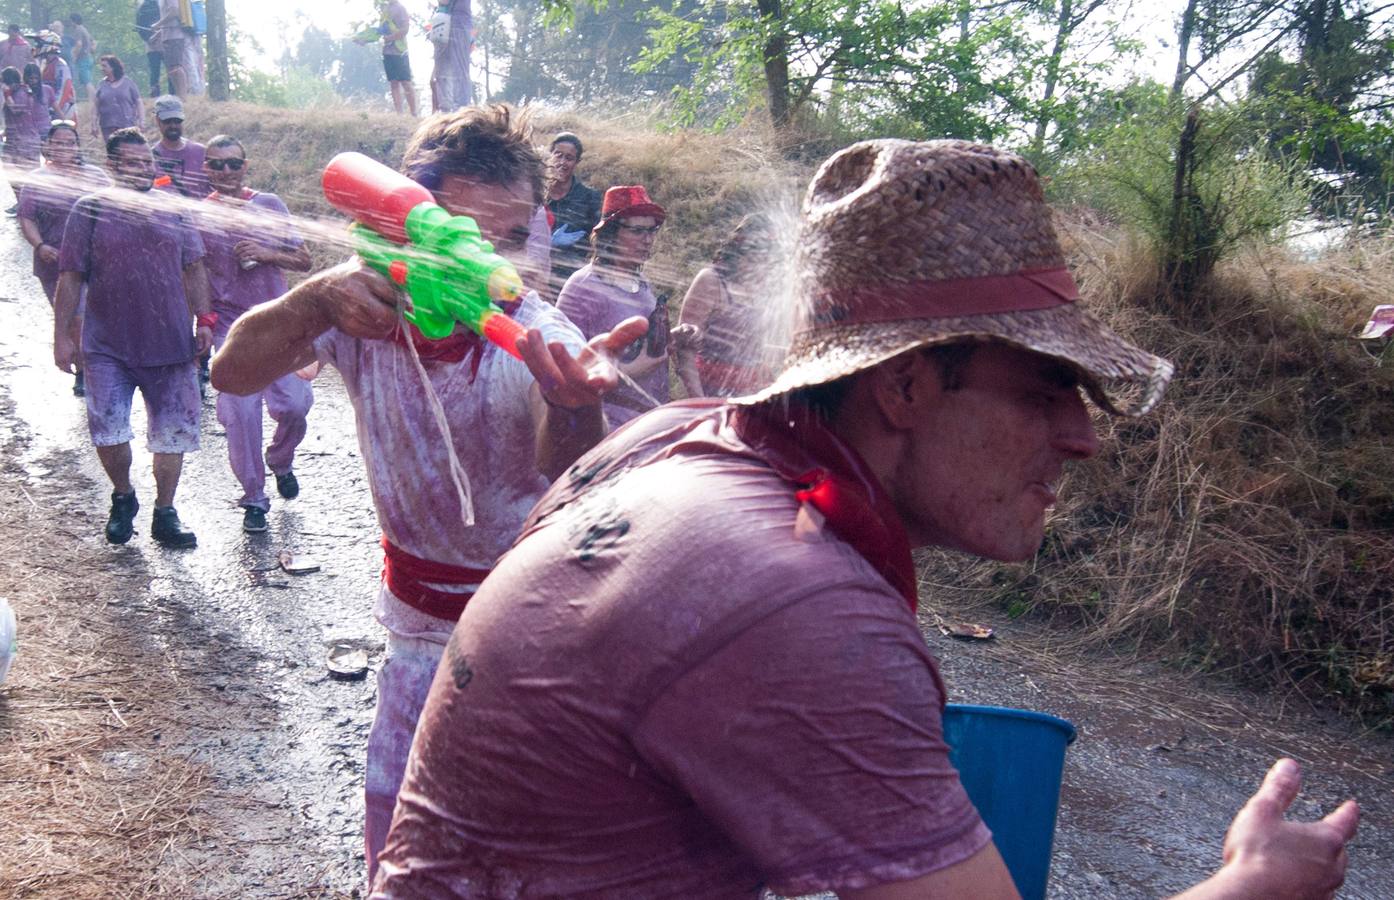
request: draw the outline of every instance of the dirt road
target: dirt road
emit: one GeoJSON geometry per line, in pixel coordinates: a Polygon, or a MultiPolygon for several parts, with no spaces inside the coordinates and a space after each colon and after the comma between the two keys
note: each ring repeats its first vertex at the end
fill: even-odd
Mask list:
{"type": "MultiPolygon", "coordinates": [[[[182,518],[199,533],[196,551],[161,551],[146,535],[153,488],[146,455],[137,452],[138,535],[128,546],[108,548],[101,536],[109,490],[87,440],[83,407],[51,363],[49,310],[28,268],[28,249],[13,226],[0,226],[0,443],[5,454],[4,481],[34,505],[22,517],[32,541],[52,558],[69,558],[68,591],[51,597],[52,609],[20,608],[21,619],[32,622],[69,602],[97,603],[122,650],[111,659],[145,686],[142,703],[166,724],[116,758],[138,785],[156,776],[160,758],[197,764],[201,786],[187,804],[196,829],[186,834],[173,822],[157,861],[174,896],[348,896],[357,890],[361,872],[362,756],[374,698],[373,676],[355,684],[329,680],[325,668],[326,644],[345,639],[368,649],[373,667],[381,662],[382,635],[369,613],[380,560],[373,517],[346,399],[333,373],[320,377],[309,436],[296,463],[303,494],[291,503],[274,498],[268,534],[244,535],[220,425],[206,403],[202,451],[189,457],[177,502],[182,518]],[[293,578],[275,568],[282,547],[309,553],[323,565],[318,573],[293,578]]],[[[1351,875],[1343,897],[1394,898],[1394,742],[1309,710],[1281,709],[1276,700],[1150,666],[1050,649],[1054,635],[1003,620],[997,642],[969,645],[930,635],[955,700],[1029,707],[1066,716],[1081,730],[1068,761],[1050,896],[1063,898],[1152,897],[1183,887],[1214,869],[1226,823],[1276,755],[1291,754],[1308,766],[1309,786],[1297,812],[1308,817],[1353,794],[1365,803],[1365,822],[1351,853],[1351,875]]],[[[21,659],[0,695],[0,741],[25,728],[23,698],[45,689],[45,676],[21,659]]],[[[61,879],[37,879],[24,895],[74,896],[61,879]]],[[[125,725],[141,705],[128,698],[111,708],[125,725]]],[[[21,785],[0,785],[0,798],[22,796],[21,785]]],[[[70,750],[55,745],[45,751],[61,761],[70,750]]]]}

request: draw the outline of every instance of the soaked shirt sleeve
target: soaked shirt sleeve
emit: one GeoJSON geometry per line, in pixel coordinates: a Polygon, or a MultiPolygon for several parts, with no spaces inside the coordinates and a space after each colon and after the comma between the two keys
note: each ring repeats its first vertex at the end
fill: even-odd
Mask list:
{"type": "Polygon", "coordinates": [[[96,199],[92,197],[80,199],[69,217],[65,228],[60,255],[59,266],[60,272],[67,271],[79,272],[85,275],[90,272],[92,239],[96,221],[96,199]]]}
{"type": "Polygon", "coordinates": [[[943,739],[935,664],[897,595],[870,589],[826,591],[782,609],[746,630],[677,679],[650,706],[634,736],[639,753],[678,786],[719,830],[754,863],[771,889],[788,896],[893,883],[948,868],[973,856],[991,837],[962,788],[943,739]]]}

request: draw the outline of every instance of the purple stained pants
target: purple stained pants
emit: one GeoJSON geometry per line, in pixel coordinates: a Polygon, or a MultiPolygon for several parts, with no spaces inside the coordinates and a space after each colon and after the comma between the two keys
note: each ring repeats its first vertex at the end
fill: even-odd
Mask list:
{"type": "MultiPolygon", "coordinates": [[[[306,417],[313,403],[313,393],[309,382],[292,373],[277,380],[258,393],[245,396],[219,393],[216,402],[217,418],[226,430],[230,467],[245,491],[238,505],[270,509],[270,501],[265,490],[266,468],[279,475],[292,470],[295,450],[304,438],[307,430],[306,417]],[[277,425],[273,438],[263,455],[262,403],[277,425]]],[[[221,329],[216,336],[219,348],[226,336],[226,329],[221,329]]]]}

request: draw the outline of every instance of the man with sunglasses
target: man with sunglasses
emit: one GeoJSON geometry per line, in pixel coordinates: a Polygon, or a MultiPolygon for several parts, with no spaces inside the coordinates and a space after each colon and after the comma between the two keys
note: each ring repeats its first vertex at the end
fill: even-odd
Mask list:
{"type": "MultiPolygon", "coordinates": [[[[287,285],[283,270],[309,271],[312,258],[291,226],[288,209],[276,194],[249,189],[245,183],[248,172],[244,146],[234,137],[219,134],[208,143],[203,166],[213,189],[197,222],[204,244],[215,321],[213,329],[214,347],[222,346],[233,323],[252,307],[286,293],[287,285]]],[[[291,372],[277,379],[258,392],[244,396],[220,392],[216,401],[217,417],[226,430],[230,465],[242,488],[243,530],[249,533],[266,532],[270,502],[265,490],[267,467],[273,472],[280,497],[292,500],[300,491],[293,469],[294,453],[307,431],[306,416],[314,400],[309,382],[291,372]],[[263,453],[262,403],[277,425],[272,442],[263,453]]]]}
{"type": "Polygon", "coordinates": [[[651,200],[643,186],[613,186],[604,193],[600,220],[591,233],[591,261],[568,278],[558,297],[558,306],[588,339],[612,330],[618,322],[638,314],[650,321],[645,339],[628,348],[620,355],[620,368],[640,389],[625,384],[606,398],[605,409],[610,426],[618,426],[658,404],[669,402],[668,353],[670,335],[676,348],[685,345],[694,329],[669,330],[665,295],[657,296],[642,272],[667,213],[651,200]]]}

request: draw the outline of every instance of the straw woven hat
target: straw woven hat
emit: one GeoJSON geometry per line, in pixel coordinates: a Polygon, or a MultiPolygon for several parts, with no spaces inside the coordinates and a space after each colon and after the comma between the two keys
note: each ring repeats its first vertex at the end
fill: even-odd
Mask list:
{"type": "Polygon", "coordinates": [[[1128,343],[1080,306],[1078,288],[1069,273],[1034,169],[1021,157],[986,146],[951,140],[924,142],[881,140],[855,144],[824,162],[805,196],[795,267],[797,309],[791,345],[774,382],[763,391],[734,401],[748,405],[850,375],[915,348],[964,341],[999,341],[1057,358],[1074,366],[1094,401],[1113,414],[1140,416],[1157,404],[1172,374],[1171,363],[1128,343]]]}

